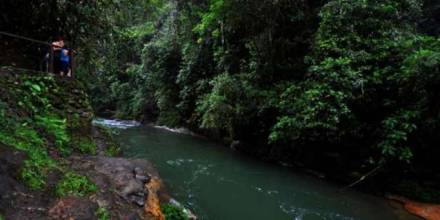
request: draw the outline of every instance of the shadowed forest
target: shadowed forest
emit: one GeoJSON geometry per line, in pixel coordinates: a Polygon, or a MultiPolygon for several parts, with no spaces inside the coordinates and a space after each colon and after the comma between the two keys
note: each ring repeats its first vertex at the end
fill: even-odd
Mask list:
{"type": "MultiPolygon", "coordinates": [[[[8,0],[0,2],[0,30],[50,42],[55,35],[63,35],[75,52],[75,77],[84,84],[90,98],[93,109],[98,116],[138,120],[176,128],[185,127],[226,144],[237,150],[265,160],[315,170],[332,180],[373,192],[390,192],[427,202],[440,202],[440,147],[440,3],[435,0],[313,0],[139,0],[51,1],[8,0]]],[[[13,53],[27,53],[30,49],[13,43],[13,53]]],[[[0,43],[0,47],[11,48],[11,44],[0,43]]]]}

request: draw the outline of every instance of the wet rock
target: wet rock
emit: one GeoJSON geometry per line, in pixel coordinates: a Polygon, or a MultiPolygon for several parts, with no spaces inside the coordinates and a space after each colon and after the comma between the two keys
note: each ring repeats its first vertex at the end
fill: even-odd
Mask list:
{"type": "Polygon", "coordinates": [[[146,172],[146,171],[138,167],[135,167],[133,171],[134,173],[134,175],[136,179],[141,181],[143,181],[141,182],[145,184],[145,183],[149,182],[150,178],[150,177],[146,172]]]}
{"type": "Polygon", "coordinates": [[[62,198],[57,200],[50,209],[48,214],[50,219],[59,220],[69,220],[73,219],[78,220],[87,220],[95,218],[95,212],[98,207],[96,204],[88,200],[74,197],[68,197],[62,198]]]}
{"type": "MultiPolygon", "coordinates": [[[[163,220],[163,215],[160,210],[160,206],[158,193],[161,186],[157,172],[149,161],[120,158],[115,158],[100,156],[91,156],[73,155],[65,161],[66,165],[80,174],[88,177],[96,184],[99,190],[97,193],[87,198],[81,198],[69,197],[58,199],[51,196],[45,196],[46,192],[42,192],[41,195],[30,192],[28,197],[26,193],[2,193],[0,203],[0,210],[11,210],[3,213],[7,219],[30,219],[34,220],[45,219],[95,219],[94,213],[98,207],[104,207],[109,211],[113,219],[154,219],[163,220]],[[152,182],[152,184],[147,190],[146,183],[152,182]],[[12,209],[18,204],[20,209],[12,209]],[[145,210],[149,211],[147,216],[145,210]],[[12,200],[13,204],[8,202],[12,200]]],[[[13,192],[19,184],[14,182],[1,181],[0,186],[3,184],[6,191],[13,192]]],[[[4,152],[0,151],[0,161],[3,155],[13,163],[16,160],[10,159],[18,156],[11,152],[4,152]]],[[[10,174],[15,173],[7,169],[6,172],[10,174]]],[[[0,168],[7,163],[2,161],[0,168]]],[[[55,174],[54,181],[57,179],[55,174]]],[[[55,182],[49,184],[52,186],[55,182]]]]}
{"type": "MultiPolygon", "coordinates": [[[[9,148],[0,144],[0,191],[5,192],[12,190],[16,184],[16,177],[19,177],[18,171],[22,165],[25,158],[24,154],[17,151],[12,150],[9,148]]],[[[4,193],[1,193],[0,197],[5,196],[4,193]]]]}
{"type": "Polygon", "coordinates": [[[145,183],[149,182],[150,178],[149,176],[139,175],[135,175],[135,178],[141,181],[145,184],[145,183]]]}
{"type": "Polygon", "coordinates": [[[121,216],[121,219],[126,220],[139,220],[141,219],[137,213],[131,212],[133,213],[126,214],[128,215],[121,216]]]}
{"type": "Polygon", "coordinates": [[[230,145],[230,149],[235,150],[236,150],[240,147],[240,143],[241,144],[239,140],[234,140],[230,145]]]}
{"type": "Polygon", "coordinates": [[[135,175],[140,174],[141,175],[145,173],[145,171],[139,167],[135,167],[133,170],[133,171],[135,175]]]}
{"type": "Polygon", "coordinates": [[[109,199],[104,199],[98,198],[97,200],[96,198],[96,203],[97,203],[99,207],[109,207],[110,205],[109,199]]]}
{"type": "MultiPolygon", "coordinates": [[[[116,158],[100,156],[95,157],[87,158],[95,164],[94,169],[101,175],[105,175],[109,182],[109,186],[115,190],[115,193],[125,200],[139,207],[149,206],[145,201],[148,200],[149,195],[156,196],[148,192],[144,185],[152,179],[152,175],[157,177],[157,173],[149,162],[144,160],[133,160],[122,158],[116,158]]],[[[157,194],[158,189],[153,192],[157,194]]],[[[86,160],[80,163],[87,163],[86,160]]]]}
{"type": "Polygon", "coordinates": [[[135,204],[139,206],[139,207],[143,207],[145,204],[145,195],[130,195],[129,198],[130,201],[135,204]]]}
{"type": "Polygon", "coordinates": [[[158,193],[159,191],[162,187],[162,183],[159,178],[152,178],[148,184],[146,184],[146,187],[148,192],[148,196],[146,202],[145,209],[145,213],[151,218],[157,220],[164,220],[165,218],[160,208],[160,202],[158,197],[158,193]]]}
{"type": "Polygon", "coordinates": [[[133,178],[134,179],[126,180],[126,182],[122,181],[118,182],[120,183],[119,192],[122,197],[126,198],[131,195],[142,195],[144,191],[144,187],[142,183],[142,182],[139,181],[133,178]]]}
{"type": "Polygon", "coordinates": [[[95,165],[90,161],[86,161],[80,165],[80,169],[90,169],[95,165]]]}
{"type": "Polygon", "coordinates": [[[388,195],[387,198],[401,203],[403,204],[405,209],[409,212],[424,219],[429,220],[439,220],[440,218],[440,205],[438,204],[433,204],[416,202],[400,196],[390,195],[388,195]]]}

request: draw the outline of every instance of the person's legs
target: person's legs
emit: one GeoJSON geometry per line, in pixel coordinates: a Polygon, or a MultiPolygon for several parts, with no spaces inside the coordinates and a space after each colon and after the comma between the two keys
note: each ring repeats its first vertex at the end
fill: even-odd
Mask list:
{"type": "Polygon", "coordinates": [[[58,50],[59,51],[54,51],[53,66],[53,73],[56,74],[60,74],[61,70],[62,72],[61,66],[60,55],[60,51],[58,50]]]}
{"type": "Polygon", "coordinates": [[[69,63],[67,62],[63,62],[62,60],[61,65],[61,74],[59,75],[64,76],[64,74],[68,74],[69,72],[69,63]]]}

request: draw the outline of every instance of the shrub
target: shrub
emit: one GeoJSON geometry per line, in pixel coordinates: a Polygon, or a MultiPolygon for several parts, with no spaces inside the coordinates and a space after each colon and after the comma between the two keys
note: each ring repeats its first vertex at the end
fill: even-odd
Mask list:
{"type": "Polygon", "coordinates": [[[92,154],[92,155],[96,154],[96,148],[97,148],[95,143],[94,142],[91,138],[87,137],[88,138],[81,138],[78,143],[77,146],[78,149],[81,153],[86,154],[92,154]]]}
{"type": "Polygon", "coordinates": [[[31,188],[35,190],[42,189],[46,183],[45,181],[48,172],[52,169],[56,167],[56,163],[48,156],[47,152],[43,151],[40,149],[36,149],[28,153],[29,159],[24,162],[24,166],[21,170],[21,177],[25,184],[31,188]]]}
{"type": "Polygon", "coordinates": [[[98,220],[109,220],[111,219],[110,214],[108,210],[102,207],[100,207],[96,210],[95,215],[96,216],[98,220]]]}
{"type": "Polygon", "coordinates": [[[161,210],[165,216],[165,219],[168,220],[188,220],[188,218],[185,214],[182,209],[171,204],[165,204],[161,206],[161,210]]]}
{"type": "Polygon", "coordinates": [[[76,196],[83,197],[96,192],[97,190],[97,186],[88,179],[87,177],[76,174],[72,172],[67,172],[64,176],[58,183],[56,186],[56,192],[57,196],[61,197],[71,195],[76,196]]]}
{"type": "Polygon", "coordinates": [[[56,163],[49,156],[44,146],[45,143],[43,139],[39,136],[37,132],[31,128],[26,124],[22,124],[15,128],[13,133],[3,131],[0,131],[0,141],[5,144],[15,148],[24,152],[27,154],[28,158],[24,163],[24,166],[21,170],[21,177],[25,184],[32,189],[42,189],[45,184],[45,179],[49,170],[56,167],[56,163]]]}
{"type": "Polygon", "coordinates": [[[67,132],[67,128],[66,119],[62,119],[54,115],[45,115],[43,116],[36,116],[36,121],[37,125],[45,129],[48,134],[52,136],[53,136],[55,144],[60,151],[62,155],[67,156],[71,153],[71,150],[69,146],[70,138],[67,132]]]}
{"type": "Polygon", "coordinates": [[[106,155],[108,156],[115,157],[113,156],[118,156],[121,152],[121,150],[118,145],[114,143],[110,143],[107,147],[107,148],[105,152],[106,155]]]}

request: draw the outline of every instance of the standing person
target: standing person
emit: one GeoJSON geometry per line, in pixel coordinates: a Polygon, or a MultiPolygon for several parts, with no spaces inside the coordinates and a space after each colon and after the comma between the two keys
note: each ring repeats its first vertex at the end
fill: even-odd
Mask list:
{"type": "Polygon", "coordinates": [[[60,57],[60,64],[61,70],[60,75],[63,76],[64,76],[65,73],[68,77],[71,77],[70,62],[70,56],[69,51],[65,45],[61,50],[60,57]]]}
{"type": "Polygon", "coordinates": [[[54,60],[53,67],[53,72],[56,74],[60,74],[62,69],[61,68],[61,51],[65,45],[64,40],[62,37],[56,37],[54,41],[52,43],[52,49],[54,53],[53,62],[54,60]]]}

